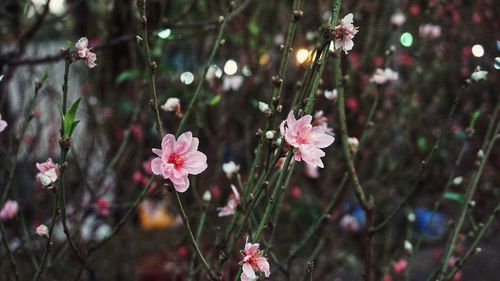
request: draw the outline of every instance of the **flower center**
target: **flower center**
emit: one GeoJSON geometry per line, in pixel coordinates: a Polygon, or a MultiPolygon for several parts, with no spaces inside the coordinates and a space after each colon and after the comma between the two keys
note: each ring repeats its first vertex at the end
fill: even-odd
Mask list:
{"type": "Polygon", "coordinates": [[[339,39],[351,34],[352,33],[348,30],[342,27],[337,27],[334,32],[335,38],[337,38],[339,39]]]}
{"type": "Polygon", "coordinates": [[[176,169],[180,167],[184,164],[185,160],[183,156],[173,153],[169,155],[168,160],[167,162],[173,164],[175,169],[176,169]]]}

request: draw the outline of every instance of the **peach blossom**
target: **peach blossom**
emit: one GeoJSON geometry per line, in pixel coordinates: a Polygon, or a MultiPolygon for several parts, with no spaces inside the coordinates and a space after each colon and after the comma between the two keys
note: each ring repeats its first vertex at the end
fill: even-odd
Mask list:
{"type": "Polygon", "coordinates": [[[264,273],[265,277],[269,277],[270,273],[270,269],[269,264],[267,260],[263,255],[262,251],[258,249],[260,245],[257,243],[253,244],[248,242],[248,237],[246,243],[244,250],[241,251],[241,253],[244,257],[242,261],[241,261],[243,273],[241,275],[241,281],[252,280],[256,280],[257,276],[256,277],[255,271],[259,271],[264,273]]]}
{"type": "Polygon", "coordinates": [[[294,157],[296,161],[304,161],[311,166],[323,168],[324,166],[320,158],[326,155],[320,148],[326,148],[334,142],[335,138],[332,136],[327,134],[327,126],[311,126],[312,116],[310,115],[306,115],[297,120],[295,118],[293,112],[290,112],[286,120],[281,123],[280,130],[285,139],[288,144],[294,147],[294,157]]]}
{"type": "Polygon", "coordinates": [[[8,220],[14,218],[18,211],[19,207],[17,202],[13,200],[7,200],[4,205],[0,212],[0,219],[4,220],[8,220]]]}
{"type": "Polygon", "coordinates": [[[2,120],[2,117],[0,113],[0,132],[4,131],[5,129],[8,125],[8,123],[4,120],[2,120]]]}
{"type": "Polygon", "coordinates": [[[219,210],[218,216],[220,217],[233,215],[236,210],[236,209],[240,202],[240,195],[237,189],[234,185],[231,185],[232,192],[233,192],[230,196],[226,205],[227,206],[217,208],[218,212],[219,210]]]}
{"type": "Polygon", "coordinates": [[[153,159],[151,163],[151,169],[153,174],[161,176],[165,179],[169,179],[173,184],[175,189],[179,192],[185,192],[190,186],[188,175],[191,174],[196,175],[201,173],[208,167],[206,155],[199,151],[198,152],[199,139],[191,135],[193,134],[189,131],[184,133],[176,140],[174,135],[168,134],[162,139],[161,149],[155,149],[151,150],[159,157],[153,159]]]}
{"type": "Polygon", "coordinates": [[[393,269],[396,273],[400,273],[406,270],[406,269],[408,265],[408,261],[405,259],[403,258],[398,261],[393,263],[392,265],[393,269]]]}
{"type": "Polygon", "coordinates": [[[36,167],[39,171],[36,176],[37,181],[44,187],[48,189],[52,189],[54,187],[54,183],[57,181],[59,174],[59,166],[53,162],[51,158],[48,158],[46,162],[40,163],[36,163],[36,167]]]}
{"type": "Polygon", "coordinates": [[[335,51],[341,48],[346,54],[353,48],[354,44],[353,40],[354,36],[358,31],[358,27],[353,26],[353,14],[349,13],[342,19],[340,24],[335,29],[334,33],[335,37],[330,46],[330,50],[335,51]]]}
{"type": "Polygon", "coordinates": [[[90,51],[92,50],[88,48],[88,39],[85,37],[81,37],[75,45],[75,47],[77,50],[78,57],[84,60],[85,64],[90,68],[94,68],[97,64],[95,63],[96,59],[96,54],[90,51]]]}

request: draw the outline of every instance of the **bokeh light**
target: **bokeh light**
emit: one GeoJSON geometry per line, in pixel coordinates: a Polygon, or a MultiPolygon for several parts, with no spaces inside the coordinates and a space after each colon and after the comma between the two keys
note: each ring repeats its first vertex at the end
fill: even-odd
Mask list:
{"type": "Polygon", "coordinates": [[[238,67],[237,63],[233,60],[232,61],[231,59],[227,61],[224,66],[224,72],[228,75],[233,75],[237,72],[238,68],[238,67]]]}
{"type": "Polygon", "coordinates": [[[296,59],[299,64],[302,64],[307,61],[310,55],[310,51],[306,49],[299,49],[296,54],[296,59]]]}
{"type": "Polygon", "coordinates": [[[168,28],[163,30],[158,33],[158,37],[160,37],[162,39],[167,39],[171,34],[171,29],[168,28]]]}
{"type": "Polygon", "coordinates": [[[180,76],[180,79],[183,84],[190,85],[194,80],[194,74],[188,71],[187,72],[183,72],[180,76]]]}
{"type": "Polygon", "coordinates": [[[472,54],[476,57],[482,57],[484,54],[484,49],[482,45],[478,44],[477,44],[472,47],[472,54]]]}
{"type": "Polygon", "coordinates": [[[400,41],[403,46],[409,48],[407,47],[411,47],[413,43],[413,37],[411,33],[407,32],[406,32],[402,34],[400,38],[400,41]]]}

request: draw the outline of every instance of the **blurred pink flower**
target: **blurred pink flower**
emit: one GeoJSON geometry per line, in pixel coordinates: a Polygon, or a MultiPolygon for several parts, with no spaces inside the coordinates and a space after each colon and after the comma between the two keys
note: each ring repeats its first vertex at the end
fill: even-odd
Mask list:
{"type": "Polygon", "coordinates": [[[5,131],[3,130],[7,127],[8,123],[4,120],[2,120],[2,117],[0,113],[0,132],[5,131]]]}
{"type": "Polygon", "coordinates": [[[393,269],[396,273],[400,273],[406,270],[408,263],[406,259],[403,258],[398,261],[393,263],[392,265],[393,269]]]}
{"type": "Polygon", "coordinates": [[[399,76],[397,72],[394,71],[389,68],[384,69],[377,68],[375,72],[370,79],[370,82],[373,82],[380,85],[385,83],[387,82],[394,81],[398,80],[399,76]]]}
{"type": "Polygon", "coordinates": [[[196,175],[201,173],[208,167],[206,155],[201,152],[197,151],[199,142],[198,138],[192,136],[192,133],[189,131],[179,136],[176,142],[174,135],[168,134],[162,139],[161,149],[154,149],[152,150],[158,157],[152,160],[151,165],[152,172],[156,175],[160,175],[165,179],[170,179],[178,192],[185,192],[189,186],[188,174],[196,175]]]}
{"type": "Polygon", "coordinates": [[[36,167],[39,171],[39,172],[36,176],[37,181],[44,187],[51,189],[54,187],[54,183],[57,181],[59,173],[59,166],[53,162],[51,158],[48,158],[46,162],[40,163],[36,163],[36,167]]]}
{"type": "Polygon", "coordinates": [[[81,37],[75,45],[75,47],[77,50],[78,57],[84,60],[85,64],[90,68],[94,68],[97,64],[95,63],[96,59],[96,54],[90,51],[92,50],[88,48],[88,39],[85,37],[81,37]]]}
{"type": "Polygon", "coordinates": [[[296,198],[300,198],[302,195],[302,191],[300,187],[298,186],[294,186],[293,188],[292,186],[291,193],[292,197],[296,198]]]}
{"type": "Polygon", "coordinates": [[[256,277],[255,271],[259,271],[264,273],[265,277],[269,277],[270,273],[270,269],[269,264],[267,260],[263,255],[261,250],[259,250],[259,244],[257,243],[253,244],[248,242],[248,237],[246,243],[244,250],[241,251],[241,253],[244,257],[242,261],[241,261],[243,273],[242,272],[241,279],[242,281],[251,280],[256,280],[257,276],[256,277]]]}
{"type": "Polygon", "coordinates": [[[421,37],[434,39],[435,38],[439,37],[441,34],[441,27],[437,25],[429,24],[424,24],[426,25],[421,25],[419,28],[419,34],[421,37]]]}
{"type": "Polygon", "coordinates": [[[396,12],[396,13],[392,15],[390,21],[391,19],[391,24],[395,26],[399,26],[403,25],[406,21],[406,16],[401,12],[396,12]]]}
{"type": "Polygon", "coordinates": [[[391,275],[387,274],[383,277],[383,281],[393,281],[393,279],[391,275]]]}
{"type": "Polygon", "coordinates": [[[4,220],[8,220],[13,218],[17,214],[18,210],[19,207],[17,202],[13,200],[7,200],[4,205],[0,212],[0,219],[4,220]]]}
{"type": "Polygon", "coordinates": [[[361,227],[356,218],[349,214],[347,214],[343,216],[339,223],[341,228],[346,231],[349,232],[355,232],[359,231],[361,227]]]}
{"type": "Polygon", "coordinates": [[[110,208],[110,203],[108,199],[104,197],[98,198],[94,206],[98,215],[101,216],[105,217],[109,215],[110,213],[109,206],[110,208]]]}
{"type": "Polygon", "coordinates": [[[353,26],[353,14],[349,13],[342,19],[340,25],[336,26],[334,33],[335,38],[332,42],[330,49],[334,51],[341,49],[347,54],[353,48],[354,44],[353,40],[354,36],[358,31],[358,27],[353,26]]]}
{"type": "Polygon", "coordinates": [[[237,189],[234,185],[231,184],[231,188],[233,193],[230,195],[227,203],[226,206],[217,208],[217,211],[219,211],[218,216],[220,217],[233,215],[236,210],[236,209],[240,202],[240,195],[237,189]]]}
{"type": "Polygon", "coordinates": [[[455,273],[455,275],[454,275],[452,280],[455,281],[460,281],[462,279],[463,275],[461,271],[457,271],[459,272],[455,273]]]}
{"type": "Polygon", "coordinates": [[[35,231],[37,235],[41,237],[48,238],[49,236],[49,230],[47,226],[43,224],[42,224],[37,227],[36,227],[35,231]]]}
{"type": "Polygon", "coordinates": [[[417,4],[415,4],[411,6],[409,10],[410,14],[415,15],[413,16],[419,15],[420,11],[420,6],[417,4]]]}

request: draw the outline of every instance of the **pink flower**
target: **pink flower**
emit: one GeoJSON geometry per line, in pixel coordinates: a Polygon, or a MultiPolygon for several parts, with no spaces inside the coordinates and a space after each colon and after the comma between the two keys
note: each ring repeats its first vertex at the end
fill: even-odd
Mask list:
{"type": "Polygon", "coordinates": [[[256,280],[257,276],[256,277],[255,271],[259,271],[264,273],[265,277],[269,277],[270,273],[270,269],[269,264],[267,260],[263,255],[261,250],[259,250],[259,244],[257,243],[253,244],[248,242],[248,237],[247,239],[245,249],[240,252],[244,257],[240,263],[242,264],[242,268],[243,272],[241,276],[241,281],[250,280],[256,280]]]}
{"type": "Polygon", "coordinates": [[[426,25],[421,25],[419,28],[419,35],[422,37],[429,38],[433,39],[439,37],[441,34],[441,27],[437,25],[429,24],[424,24],[426,25]]]}
{"type": "Polygon", "coordinates": [[[227,206],[217,208],[218,212],[219,210],[218,216],[220,217],[233,215],[236,210],[236,209],[240,202],[240,196],[238,191],[234,185],[231,185],[232,192],[233,192],[230,196],[226,205],[227,206]]]}
{"type": "Polygon", "coordinates": [[[36,166],[39,171],[39,172],[36,176],[37,181],[44,187],[51,189],[54,187],[54,183],[57,181],[59,173],[59,166],[53,162],[51,158],[47,158],[49,159],[45,162],[41,163],[36,163],[36,166]]]}
{"type": "Polygon", "coordinates": [[[97,64],[95,63],[96,59],[96,54],[90,51],[92,50],[88,48],[88,39],[85,37],[81,37],[75,45],[75,47],[77,50],[78,57],[84,60],[85,64],[90,68],[94,68],[97,64]]]}
{"type": "Polygon", "coordinates": [[[403,258],[398,261],[392,264],[393,269],[396,273],[400,273],[406,270],[408,263],[406,259],[403,258]]]}
{"type": "Polygon", "coordinates": [[[7,127],[8,123],[4,120],[3,121],[0,113],[0,132],[5,131],[3,130],[7,127]]]}
{"type": "Polygon", "coordinates": [[[343,216],[339,223],[341,228],[346,231],[349,232],[355,232],[359,231],[361,227],[356,218],[349,214],[343,216]]]}
{"type": "Polygon", "coordinates": [[[354,45],[353,40],[354,36],[358,31],[358,27],[353,26],[353,14],[349,13],[342,19],[340,25],[336,26],[334,32],[334,37],[335,37],[330,46],[330,51],[335,51],[341,48],[346,54],[352,49],[354,45]]]}
{"type": "Polygon", "coordinates": [[[375,72],[370,79],[370,82],[373,82],[380,85],[390,81],[394,81],[398,80],[399,76],[397,72],[394,71],[389,68],[387,68],[383,70],[379,68],[377,68],[375,72]]]}
{"type": "Polygon", "coordinates": [[[292,111],[290,112],[286,120],[281,123],[280,128],[282,134],[288,144],[294,147],[294,157],[297,162],[303,160],[308,164],[314,167],[318,166],[323,169],[324,165],[320,158],[326,155],[320,148],[326,148],[334,142],[335,138],[332,136],[327,134],[327,126],[311,126],[312,116],[310,115],[306,115],[297,120],[295,118],[292,111]]]}
{"type": "Polygon", "coordinates": [[[192,133],[189,131],[179,136],[176,142],[174,135],[168,134],[162,139],[161,149],[154,149],[152,150],[158,157],[152,160],[151,167],[153,174],[161,176],[165,179],[169,179],[173,184],[175,189],[179,192],[185,192],[189,186],[188,174],[196,175],[201,173],[208,167],[206,155],[201,152],[197,151],[199,142],[198,138],[192,136],[192,133]]]}
{"type": "Polygon", "coordinates": [[[38,226],[35,231],[38,236],[42,237],[49,238],[49,230],[47,226],[43,224],[42,224],[38,226]]]}
{"type": "Polygon", "coordinates": [[[104,197],[98,198],[94,206],[98,214],[99,215],[105,217],[109,215],[110,213],[109,206],[110,208],[110,203],[108,199],[104,197]]]}
{"type": "Polygon", "coordinates": [[[4,220],[8,220],[14,218],[18,211],[18,203],[15,201],[11,200],[7,200],[4,205],[0,212],[0,219],[4,220]]]}

